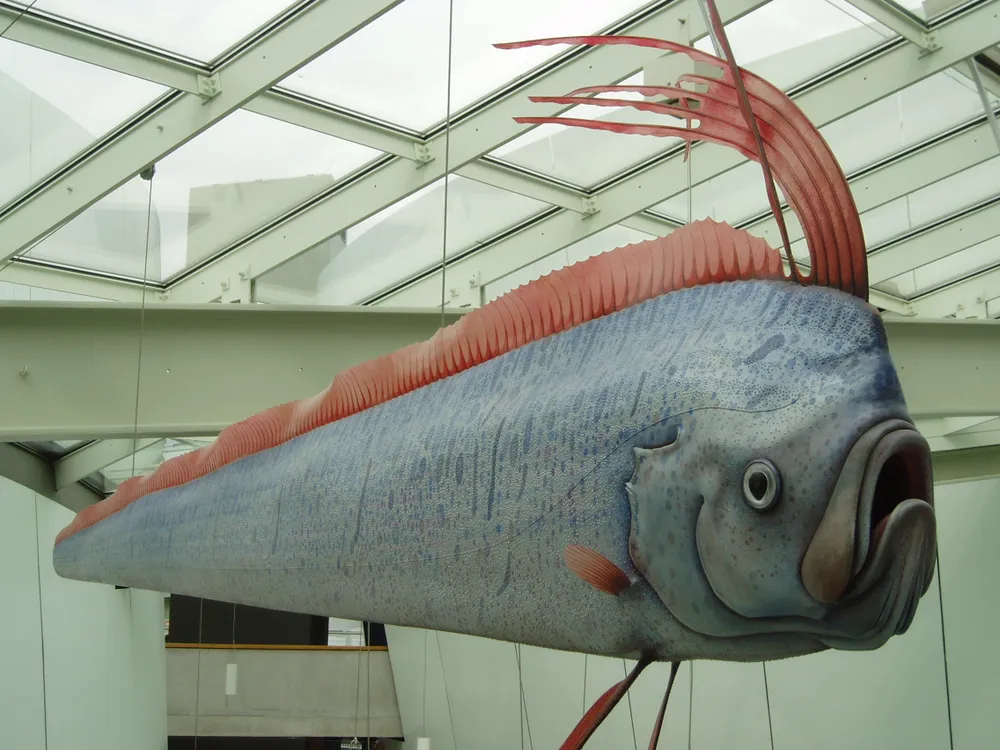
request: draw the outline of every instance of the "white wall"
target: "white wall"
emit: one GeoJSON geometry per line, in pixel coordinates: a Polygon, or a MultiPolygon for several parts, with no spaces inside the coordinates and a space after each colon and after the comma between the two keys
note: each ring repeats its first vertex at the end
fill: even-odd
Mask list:
{"type": "Polygon", "coordinates": [[[166,749],[166,700],[162,594],[66,580],[55,575],[50,556],[55,536],[73,517],[71,511],[6,479],[0,477],[0,748],[15,750],[162,750],[166,749]]]}
{"type": "MultiPolygon", "coordinates": [[[[433,750],[507,750],[518,747],[546,750],[560,746],[588,705],[624,674],[623,662],[522,647],[521,652],[525,720],[523,741],[515,646],[469,637],[388,627],[389,644],[407,747],[414,747],[417,736],[430,736],[433,750]]],[[[845,746],[860,750],[939,750],[950,747],[940,603],[936,579],[909,632],[875,653],[831,652],[770,664],[767,671],[774,742],[776,750],[839,750],[845,746]]],[[[937,506],[949,685],[955,750],[978,750],[995,746],[1000,724],[1000,652],[995,634],[1000,624],[1000,591],[995,582],[1000,563],[1000,480],[937,487],[937,506]]],[[[689,712],[691,708],[691,747],[697,750],[765,750],[771,747],[762,667],[758,664],[742,665],[700,662],[694,666],[693,705],[689,701],[691,666],[682,664],[667,713],[660,748],[688,748],[689,712]]],[[[646,747],[668,674],[668,665],[653,665],[639,679],[631,694],[637,746],[646,747]]],[[[588,745],[592,750],[633,747],[628,701],[622,701],[588,745]]]]}

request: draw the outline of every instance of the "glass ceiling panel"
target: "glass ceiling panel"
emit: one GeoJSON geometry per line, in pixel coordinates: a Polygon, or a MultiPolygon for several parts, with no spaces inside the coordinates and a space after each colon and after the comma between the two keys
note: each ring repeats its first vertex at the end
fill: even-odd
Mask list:
{"type": "Polygon", "coordinates": [[[56,290],[10,282],[4,280],[4,275],[8,270],[17,267],[13,264],[6,264],[0,270],[0,300],[9,301],[36,301],[59,302],[105,302],[109,300],[94,297],[56,290]]]}
{"type": "Polygon", "coordinates": [[[952,282],[981,271],[1000,266],[1000,235],[977,245],[967,248],[941,259],[896,276],[875,286],[883,291],[908,299],[931,291],[952,282]]]}
{"type": "Polygon", "coordinates": [[[160,219],[156,210],[149,216],[149,183],[139,177],[135,177],[62,226],[39,241],[20,256],[57,263],[67,266],[141,279],[159,280],[160,254],[160,219]],[[148,260],[146,251],[147,233],[147,216],[149,223],[149,241],[148,260]]]}
{"type": "MultiPolygon", "coordinates": [[[[281,86],[412,130],[423,130],[445,119],[447,111],[448,81],[448,16],[450,0],[407,0],[283,81],[281,86]]],[[[514,0],[499,7],[479,0],[454,0],[451,99],[451,112],[459,110],[528,70],[563,52],[563,48],[542,48],[504,52],[493,47],[494,43],[543,37],[595,33],[645,4],[644,0],[610,0],[582,3],[575,0],[514,0]]]]}
{"type": "Polygon", "coordinates": [[[186,438],[181,439],[167,438],[152,444],[132,455],[118,461],[99,472],[104,479],[105,491],[114,491],[123,482],[134,476],[150,473],[163,462],[214,442],[214,437],[186,438]]]}
{"type": "MultiPolygon", "coordinates": [[[[546,124],[536,127],[490,153],[493,157],[532,171],[585,189],[603,181],[680,143],[680,139],[629,135],[546,124]]],[[[570,108],[561,116],[615,122],[625,122],[683,127],[684,121],[669,116],[627,109],[618,110],[584,105],[570,108]]],[[[641,85],[644,79],[639,75],[627,79],[625,83],[632,85],[641,85]]],[[[616,98],[642,100],[641,96],[624,93],[616,98]]],[[[526,102],[524,113],[530,115],[531,105],[526,102]]]]}
{"type": "Polygon", "coordinates": [[[6,203],[74,155],[165,92],[166,87],[5,39],[0,39],[0,191],[0,205],[6,203]]]}
{"type": "MultiPolygon", "coordinates": [[[[869,50],[894,36],[893,32],[844,0],[773,0],[766,5],[726,26],[734,54],[740,65],[786,90],[869,50]]],[[[699,49],[714,53],[711,41],[707,36],[694,45],[699,49]]]]}
{"type": "Polygon", "coordinates": [[[148,260],[146,249],[150,183],[136,177],[33,246],[27,254],[31,258],[134,278],[161,281],[213,255],[219,250],[291,208],[334,184],[337,180],[380,154],[375,150],[239,109],[158,163],[152,183],[152,209],[148,229],[148,260]]]}
{"type": "MultiPolygon", "coordinates": [[[[444,180],[439,180],[343,233],[324,245],[311,250],[257,280],[259,300],[300,299],[305,302],[334,305],[352,305],[440,262],[444,243],[444,180]]],[[[547,204],[465,178],[452,175],[448,189],[447,254],[452,256],[545,209],[547,204]]]]}
{"type": "MultiPolygon", "coordinates": [[[[968,79],[952,70],[934,75],[821,128],[821,132],[833,149],[844,171],[850,173],[935,136],[983,114],[982,105],[974,84],[968,79]]],[[[991,97],[995,106],[997,99],[991,97]]]]}
{"type": "Polygon", "coordinates": [[[1000,194],[1000,155],[899,198],[862,215],[867,245],[872,248],[920,227],[929,225],[1000,194]]]}
{"type": "MultiPolygon", "coordinates": [[[[957,73],[950,71],[930,77],[820,129],[848,175],[983,114],[980,100],[970,81],[957,73]]],[[[981,166],[911,194],[909,205],[904,197],[862,215],[869,247],[913,228],[909,216],[917,216],[920,224],[936,220],[1000,191],[998,169],[981,166]]],[[[737,223],[766,211],[768,206],[760,165],[749,162],[695,187],[692,193],[692,216],[696,219],[710,216],[716,220],[737,223]]],[[[686,219],[688,214],[688,197],[685,191],[655,206],[654,210],[675,218],[686,219]]],[[[697,148],[691,158],[699,158],[697,148]]]]}
{"type": "Polygon", "coordinates": [[[210,257],[222,248],[334,184],[339,179],[380,155],[380,151],[239,109],[159,162],[153,182],[153,199],[160,226],[161,261],[156,279],[165,279],[190,266],[210,257]]]}
{"type": "MultiPolygon", "coordinates": [[[[728,25],[727,30],[736,55],[742,66],[763,76],[777,85],[787,88],[808,79],[873,47],[893,36],[892,32],[841,0],[773,0],[769,4],[728,25]]],[[[589,188],[643,161],[677,145],[679,139],[632,136],[551,125],[535,128],[491,153],[494,157],[583,188],[589,188]]],[[[609,121],[660,124],[674,126],[683,125],[681,120],[645,112],[581,106],[567,111],[564,116],[609,121]]],[[[626,80],[627,84],[662,84],[655,71],[641,73],[626,80]]],[[[741,191],[747,188],[742,177],[734,176],[717,183],[730,190],[738,182],[741,191]]],[[[736,206],[726,215],[731,220],[749,215],[752,211],[736,206]]],[[[704,188],[698,203],[712,204],[711,188],[704,188]]],[[[713,51],[707,36],[694,46],[707,51],[713,51]]],[[[665,211],[671,215],[686,215],[686,198],[683,213],[665,211]]],[[[620,98],[641,98],[625,95],[620,98]]]]}
{"type": "Polygon", "coordinates": [[[607,251],[633,243],[653,239],[652,235],[620,225],[613,225],[591,236],[547,256],[514,272],[484,285],[484,302],[489,302],[521,285],[537,279],[556,270],[581,261],[607,251]]]}
{"type": "Polygon", "coordinates": [[[210,61],[293,4],[292,0],[168,0],[153,2],[146,0],[36,0],[34,7],[92,27],[201,61],[210,61]]]}

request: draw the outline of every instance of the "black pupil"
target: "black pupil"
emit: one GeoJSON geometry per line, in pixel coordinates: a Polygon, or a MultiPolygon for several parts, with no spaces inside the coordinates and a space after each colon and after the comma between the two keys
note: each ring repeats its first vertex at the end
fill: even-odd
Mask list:
{"type": "Polygon", "coordinates": [[[763,499],[767,492],[769,482],[767,477],[763,472],[757,471],[752,473],[748,481],[748,486],[751,493],[758,502],[763,499]]]}

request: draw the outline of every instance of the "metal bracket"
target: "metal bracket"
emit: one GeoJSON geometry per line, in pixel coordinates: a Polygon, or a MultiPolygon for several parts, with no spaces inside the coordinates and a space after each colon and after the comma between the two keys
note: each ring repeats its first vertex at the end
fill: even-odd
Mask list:
{"type": "Polygon", "coordinates": [[[936,41],[936,34],[932,32],[926,32],[921,35],[921,41],[919,44],[920,50],[917,57],[923,57],[941,49],[942,45],[936,41]]]}
{"type": "Polygon", "coordinates": [[[583,197],[581,200],[582,212],[585,218],[591,217],[597,214],[600,210],[596,200],[591,197],[583,197]]]}
{"type": "Polygon", "coordinates": [[[198,94],[205,100],[209,100],[217,96],[222,92],[221,81],[220,77],[218,73],[207,76],[200,74],[197,75],[198,94]]]}
{"type": "Polygon", "coordinates": [[[435,158],[431,151],[430,146],[426,143],[414,143],[414,149],[415,157],[418,167],[424,166],[432,162],[435,158]]]}
{"type": "Polygon", "coordinates": [[[252,275],[250,267],[248,266],[243,270],[239,271],[237,275],[238,279],[234,284],[232,280],[228,279],[221,282],[221,301],[224,303],[241,303],[248,304],[252,302],[252,275]]]}
{"type": "Polygon", "coordinates": [[[479,308],[482,304],[482,289],[480,272],[477,271],[470,276],[466,286],[459,285],[454,287],[449,287],[449,305],[460,308],[467,307],[479,308]]]}
{"type": "Polygon", "coordinates": [[[988,314],[986,302],[986,295],[981,292],[967,300],[959,303],[956,307],[956,318],[961,319],[979,318],[984,319],[988,318],[988,314]]]}

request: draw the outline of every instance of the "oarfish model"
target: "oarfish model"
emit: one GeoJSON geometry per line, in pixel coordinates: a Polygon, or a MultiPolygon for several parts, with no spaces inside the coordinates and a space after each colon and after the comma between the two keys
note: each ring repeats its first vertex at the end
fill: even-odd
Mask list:
{"type": "MultiPolygon", "coordinates": [[[[600,699],[565,746],[580,747],[647,662],[690,659],[768,660],[833,648],[873,650],[907,628],[934,572],[935,534],[929,449],[908,415],[878,312],[869,305],[861,225],[843,174],[824,141],[787,97],[770,84],[705,53],[655,40],[603,37],[530,43],[643,44],[691,54],[723,68],[722,78],[688,78],[709,88],[706,94],[670,87],[645,90],[681,100],[678,106],[619,100],[610,101],[700,120],[692,130],[570,121],[580,125],[728,143],[758,160],[757,132],[772,173],[802,222],[812,266],[786,279],[780,255],[761,240],[714,221],[697,221],[663,238],[616,249],[534,281],[469,314],[433,338],[337,375],[330,387],[313,399],[282,405],[226,429],[213,445],[166,462],[152,475],[127,481],[113,497],[83,511],[57,539],[53,563],[61,576],[297,611],[464,633],[564,650],[640,659],[638,670],[600,699]],[[757,115],[756,125],[741,116],[745,104],[757,115]]],[[[608,102],[571,95],[558,102],[608,102]]]]}

